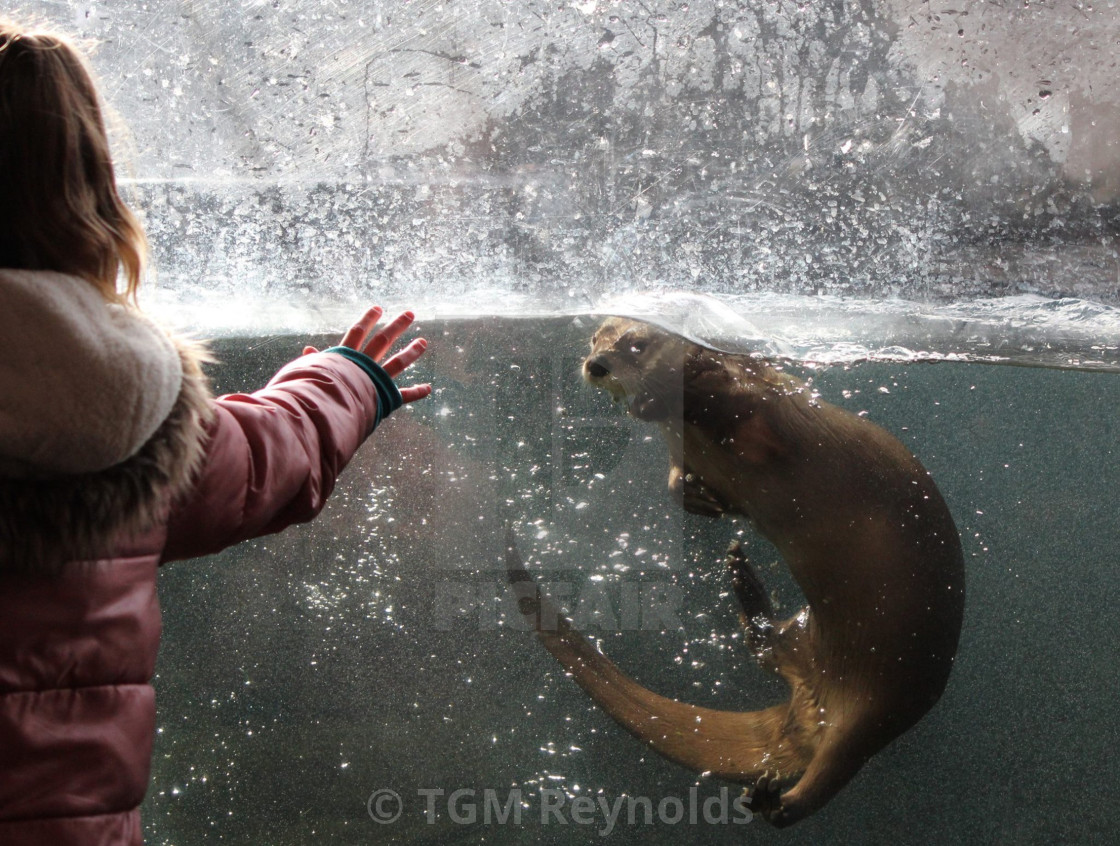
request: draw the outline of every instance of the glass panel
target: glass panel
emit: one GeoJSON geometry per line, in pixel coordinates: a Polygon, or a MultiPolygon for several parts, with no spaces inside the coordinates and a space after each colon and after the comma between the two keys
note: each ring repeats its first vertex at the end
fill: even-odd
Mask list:
{"type": "Polygon", "coordinates": [[[609,834],[627,843],[733,843],[766,824],[736,813],[737,785],[669,763],[615,725],[525,628],[503,562],[507,522],[535,578],[625,672],[665,697],[736,712],[781,703],[788,691],[747,649],[723,550],[738,538],[781,613],[794,614],[805,600],[779,549],[742,518],[715,520],[686,512],[665,492],[670,455],[658,431],[582,383],[580,367],[603,314],[636,316],[728,354],[764,353],[828,401],[892,431],[928,468],[952,511],[964,550],[968,598],[960,647],[944,697],[928,715],[872,759],[833,801],[794,829],[807,843],[1088,842],[1105,837],[1120,788],[1108,741],[1115,735],[1117,510],[1120,304],[1120,91],[1114,83],[1120,27],[1116,3],[959,4],[954,10],[892,0],[623,2],[127,0],[110,4],[32,0],[23,9],[97,43],[93,58],[105,98],[121,119],[113,134],[120,175],[145,220],[155,263],[140,303],[168,323],[213,340],[217,391],[254,390],[308,342],[330,341],[367,303],[415,307],[431,347],[411,379],[435,384],[434,397],[395,414],[361,451],[318,520],[161,574],[164,638],[156,681],[160,723],[144,820],[147,843],[573,843],[609,834]]]}

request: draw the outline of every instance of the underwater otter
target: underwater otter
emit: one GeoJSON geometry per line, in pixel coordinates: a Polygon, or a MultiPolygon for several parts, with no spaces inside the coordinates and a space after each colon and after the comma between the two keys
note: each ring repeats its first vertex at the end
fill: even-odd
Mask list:
{"type": "Polygon", "coordinates": [[[751,808],[776,826],[790,825],[824,806],[870,757],[918,721],[937,702],[948,680],[963,620],[964,572],[959,536],[947,507],[927,471],[897,439],[867,420],[820,400],[811,390],[764,359],[712,351],[646,323],[611,317],[596,331],[583,369],[586,380],[609,391],[634,417],[659,425],[670,452],[669,488],[687,510],[703,515],[744,515],[782,553],[809,605],[784,623],[773,620],[767,593],[736,544],[728,560],[748,644],[761,665],[782,675],[791,687],[790,701],[758,711],[727,712],[693,706],[657,695],[627,676],[567,622],[530,579],[510,538],[506,562],[522,612],[534,623],[542,642],[592,698],[620,724],[665,757],[697,771],[752,786],[751,808]]]}

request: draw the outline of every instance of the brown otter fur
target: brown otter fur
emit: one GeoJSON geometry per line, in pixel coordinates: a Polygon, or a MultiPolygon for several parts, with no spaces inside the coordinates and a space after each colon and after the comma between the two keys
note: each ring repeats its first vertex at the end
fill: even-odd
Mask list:
{"type": "Polygon", "coordinates": [[[536,591],[511,542],[506,560],[524,614],[537,622],[538,636],[580,684],[615,720],[667,758],[693,769],[754,787],[751,807],[775,825],[790,825],[819,809],[851,779],[867,759],[919,720],[940,697],[950,673],[962,622],[964,599],[963,561],[958,534],[945,503],[926,470],[899,441],[872,422],[820,400],[801,383],[759,358],[715,352],[647,324],[611,317],[597,331],[583,369],[586,379],[628,404],[631,415],[658,424],[670,449],[669,487],[687,510],[705,515],[742,514],[778,548],[805,594],[808,606],[786,622],[774,622],[765,590],[736,546],[728,559],[748,641],[760,663],[782,675],[792,688],[789,702],[754,712],[718,712],[658,696],[628,677],[577,631],[536,591]]]}

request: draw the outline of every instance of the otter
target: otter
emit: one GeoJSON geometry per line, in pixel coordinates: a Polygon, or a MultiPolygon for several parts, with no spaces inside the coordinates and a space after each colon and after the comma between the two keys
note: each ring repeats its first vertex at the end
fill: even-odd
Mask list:
{"type": "Polygon", "coordinates": [[[939,699],[949,679],[964,615],[964,566],[959,536],[948,508],[928,472],[900,441],[870,421],[824,401],[809,387],[764,358],[716,351],[641,321],[609,317],[596,332],[582,370],[586,380],[627,405],[630,415],[659,426],[670,454],[669,489],[687,511],[707,516],[738,515],[744,517],[781,552],[808,604],[790,619],[775,621],[767,591],[736,543],[727,558],[747,645],[760,665],[781,675],[792,689],[788,702],[755,711],[734,712],[698,707],[657,695],[631,679],[564,619],[527,573],[510,535],[505,560],[521,612],[534,624],[539,639],[592,698],[621,725],[666,758],[691,769],[747,786],[752,810],[775,826],[787,826],[817,811],[843,788],[870,757],[916,723],[939,699]]]}

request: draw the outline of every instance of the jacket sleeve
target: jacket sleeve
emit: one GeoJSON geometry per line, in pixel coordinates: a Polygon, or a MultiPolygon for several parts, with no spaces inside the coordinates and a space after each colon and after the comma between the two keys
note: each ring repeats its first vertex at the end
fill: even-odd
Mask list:
{"type": "Polygon", "coordinates": [[[216,399],[204,464],[192,493],[171,508],[163,562],[214,553],[246,539],[276,532],[294,523],[309,521],[322,510],[338,475],[379,420],[378,394],[373,382],[360,365],[334,352],[305,355],[282,368],[264,389],[251,394],[233,394],[216,399]]]}

